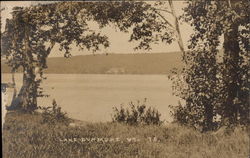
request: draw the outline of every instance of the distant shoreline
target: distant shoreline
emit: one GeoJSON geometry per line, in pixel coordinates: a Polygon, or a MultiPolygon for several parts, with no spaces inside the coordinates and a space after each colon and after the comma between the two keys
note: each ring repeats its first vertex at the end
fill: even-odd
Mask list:
{"type": "MultiPolygon", "coordinates": [[[[178,53],[153,53],[151,54],[120,54],[98,55],[90,55],[74,56],[70,58],[58,57],[48,58],[47,62],[48,68],[43,71],[47,74],[128,74],[149,75],[153,74],[158,75],[158,74],[165,75],[169,75],[175,67],[179,73],[183,67],[183,64],[181,60],[181,55],[178,53]]],[[[1,63],[1,73],[10,73],[10,69],[3,60],[1,63]]],[[[23,70],[19,69],[17,72],[21,72],[23,70]]]]}

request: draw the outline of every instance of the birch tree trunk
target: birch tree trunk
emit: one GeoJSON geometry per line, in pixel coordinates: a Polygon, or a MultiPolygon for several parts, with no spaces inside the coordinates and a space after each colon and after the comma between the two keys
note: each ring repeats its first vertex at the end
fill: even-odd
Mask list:
{"type": "Polygon", "coordinates": [[[19,94],[21,100],[20,105],[21,103],[21,109],[27,111],[31,112],[37,108],[37,86],[35,80],[36,77],[35,72],[35,68],[33,64],[33,57],[31,52],[29,35],[29,29],[28,23],[26,23],[25,28],[25,49],[24,53],[26,61],[25,66],[23,66],[23,85],[19,94]]]}
{"type": "Polygon", "coordinates": [[[186,64],[186,56],[184,48],[184,46],[181,34],[179,25],[178,18],[175,11],[174,7],[173,2],[172,0],[168,0],[171,10],[172,14],[174,18],[174,24],[177,35],[177,41],[180,49],[182,53],[183,60],[186,64]]]}
{"type": "Polygon", "coordinates": [[[16,72],[12,71],[12,77],[13,91],[12,100],[10,106],[11,104],[11,106],[15,104],[14,102],[16,101],[17,97],[17,92],[15,80],[15,73],[16,72]]]}

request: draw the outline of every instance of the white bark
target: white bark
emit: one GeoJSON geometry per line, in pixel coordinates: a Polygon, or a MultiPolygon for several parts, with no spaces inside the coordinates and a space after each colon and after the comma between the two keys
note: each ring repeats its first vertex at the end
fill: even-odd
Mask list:
{"type": "Polygon", "coordinates": [[[3,125],[5,121],[5,117],[7,113],[6,107],[8,103],[8,98],[7,87],[5,92],[3,91],[1,91],[1,96],[2,100],[1,104],[1,108],[2,114],[1,112],[2,118],[2,127],[3,129],[3,125]]]}
{"type": "Polygon", "coordinates": [[[184,48],[184,46],[180,30],[178,18],[175,11],[173,4],[173,1],[172,0],[168,0],[171,10],[172,14],[174,18],[174,24],[177,35],[177,41],[179,46],[182,53],[184,62],[186,63],[186,54],[184,48]]]}

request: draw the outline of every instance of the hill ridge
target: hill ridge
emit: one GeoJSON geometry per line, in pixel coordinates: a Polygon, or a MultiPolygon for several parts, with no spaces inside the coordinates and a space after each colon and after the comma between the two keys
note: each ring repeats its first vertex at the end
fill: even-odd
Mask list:
{"type": "MultiPolygon", "coordinates": [[[[45,70],[45,73],[70,74],[169,74],[172,68],[182,69],[181,54],[180,52],[174,52],[172,53],[144,53],[122,54],[111,53],[109,54],[81,55],[73,56],[69,58],[59,57],[50,57],[47,61],[48,69],[45,70]]],[[[4,73],[10,73],[10,68],[3,62],[1,62],[1,71],[4,73]]],[[[19,69],[18,72],[22,72],[19,69]]]]}

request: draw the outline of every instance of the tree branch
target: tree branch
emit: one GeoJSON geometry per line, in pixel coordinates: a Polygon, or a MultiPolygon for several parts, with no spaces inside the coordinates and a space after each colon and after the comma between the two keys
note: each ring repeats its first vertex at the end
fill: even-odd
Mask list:
{"type": "Polygon", "coordinates": [[[232,7],[231,2],[232,1],[228,0],[228,4],[231,9],[232,7]]]}
{"type": "Polygon", "coordinates": [[[55,42],[53,40],[50,45],[46,51],[46,57],[49,55],[55,44],[55,42]]]}
{"type": "Polygon", "coordinates": [[[231,0],[228,0],[228,5],[230,9],[234,12],[237,17],[237,18],[241,18],[241,16],[236,12],[232,6],[231,0]]]}
{"type": "Polygon", "coordinates": [[[162,11],[166,12],[170,14],[174,14],[170,11],[165,9],[155,9],[156,11],[159,10],[157,11],[162,11]]]}
{"type": "Polygon", "coordinates": [[[165,22],[166,23],[173,28],[175,27],[164,17],[164,16],[157,12],[155,13],[160,16],[165,22]]]}

